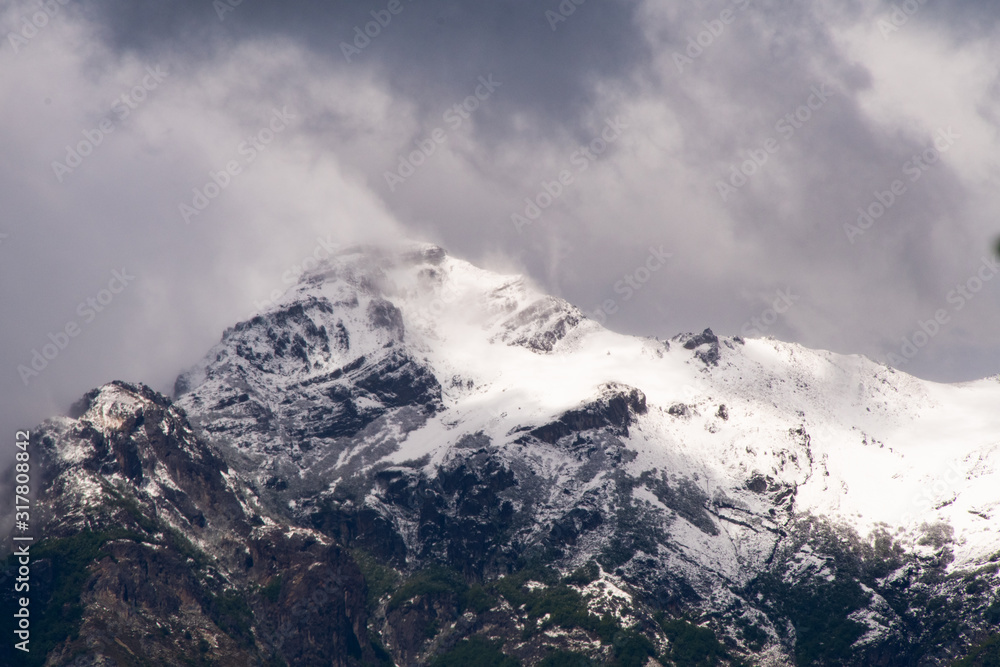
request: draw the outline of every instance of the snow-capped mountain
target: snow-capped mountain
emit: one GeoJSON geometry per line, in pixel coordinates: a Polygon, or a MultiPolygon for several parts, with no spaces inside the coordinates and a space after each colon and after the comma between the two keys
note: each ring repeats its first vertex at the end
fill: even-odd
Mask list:
{"type": "MultiPolygon", "coordinates": [[[[486,272],[426,244],[397,248],[351,247],[310,273],[266,311],[227,330],[201,363],[178,378],[173,403],[141,387],[114,385],[90,393],[74,417],[48,421],[37,436],[52,475],[43,495],[64,535],[95,523],[93,513],[115,494],[157,526],[136,526],[152,536],[179,530],[207,560],[188,574],[214,596],[236,596],[247,608],[241,652],[251,659],[291,659],[284,638],[262,620],[273,586],[274,604],[287,603],[303,583],[261,566],[252,552],[265,536],[283,535],[272,551],[284,554],[294,540],[311,540],[352,563],[368,593],[365,609],[340,605],[338,633],[315,664],[459,664],[472,653],[530,664],[942,664],[995,652],[1000,609],[996,588],[1000,541],[995,522],[1000,501],[1000,382],[995,378],[958,385],[928,383],[859,356],[844,356],[771,340],[718,337],[709,330],[662,340],[621,335],[603,328],[567,302],[541,293],[522,277],[486,272]]],[[[232,641],[233,633],[202,603],[201,625],[232,641]]],[[[162,610],[147,613],[161,627],[168,622],[162,610]]],[[[98,524],[122,517],[109,510],[98,524]]]]}

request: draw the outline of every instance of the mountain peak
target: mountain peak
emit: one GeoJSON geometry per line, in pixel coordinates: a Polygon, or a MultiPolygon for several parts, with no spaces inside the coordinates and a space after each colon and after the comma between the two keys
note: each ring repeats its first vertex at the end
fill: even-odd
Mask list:
{"type": "MultiPolygon", "coordinates": [[[[791,664],[831,633],[844,640],[824,656],[829,664],[874,664],[901,646],[912,656],[953,656],[966,639],[952,637],[944,649],[937,629],[959,614],[980,630],[997,611],[980,593],[995,587],[1000,538],[996,536],[1000,383],[990,380],[953,386],[925,382],[858,356],[845,356],[769,339],[729,338],[707,329],[665,341],[622,335],[602,328],[564,300],[544,294],[523,277],[487,272],[430,245],[348,248],[308,274],[275,305],[228,330],[198,365],[178,378],[175,404],[142,386],[115,382],[88,393],[67,418],[46,423],[40,450],[56,480],[42,493],[54,510],[56,535],[77,527],[126,525],[159,550],[176,527],[197,543],[178,552],[209,552],[225,577],[199,567],[218,592],[202,608],[231,633],[236,626],[220,611],[223,578],[256,606],[256,633],[277,643],[270,612],[311,587],[298,573],[282,584],[275,562],[304,574],[318,562],[358,560],[375,593],[350,611],[330,610],[338,629],[322,631],[356,656],[373,627],[400,664],[429,664],[436,653],[485,627],[525,664],[536,664],[556,646],[604,661],[630,629],[643,657],[683,640],[686,618],[699,618],[723,638],[716,655],[767,657],[775,665],[791,664]],[[931,598],[950,600],[918,618],[912,613],[931,598]],[[558,617],[552,600],[575,600],[572,614],[558,617]]],[[[233,636],[253,650],[248,631],[233,636]]],[[[306,638],[297,650],[317,650],[306,638]]]]}
{"type": "Polygon", "coordinates": [[[333,252],[332,256],[320,262],[318,266],[306,271],[300,276],[299,285],[316,285],[324,282],[342,280],[365,289],[377,289],[381,287],[387,273],[410,269],[421,266],[431,267],[440,265],[448,256],[444,249],[436,245],[416,242],[400,242],[395,244],[361,244],[346,246],[333,252]]]}

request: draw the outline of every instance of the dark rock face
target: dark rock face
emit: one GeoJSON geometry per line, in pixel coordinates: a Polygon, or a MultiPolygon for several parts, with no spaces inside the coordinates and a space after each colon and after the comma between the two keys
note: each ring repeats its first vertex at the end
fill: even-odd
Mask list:
{"type": "MultiPolygon", "coordinates": [[[[250,644],[252,637],[240,628],[227,626],[228,632],[222,632],[217,622],[226,623],[213,605],[215,596],[181,554],[138,541],[119,539],[105,542],[97,558],[81,573],[85,579],[79,598],[82,612],[76,639],[61,638],[49,652],[49,664],[144,664],[183,664],[184,659],[198,659],[210,649],[222,665],[254,664],[255,652],[250,644]],[[80,654],[87,656],[88,662],[80,662],[80,654]]],[[[41,590],[35,600],[44,603],[53,600],[41,590]]],[[[68,574],[60,570],[61,578],[68,574]]]]}
{"type": "Polygon", "coordinates": [[[637,389],[620,385],[610,385],[604,388],[600,399],[580,409],[566,412],[557,421],[536,428],[530,431],[530,435],[552,445],[564,437],[584,431],[609,427],[617,435],[628,436],[628,426],[633,422],[634,415],[645,414],[647,410],[645,395],[637,389]]]}
{"type": "Polygon", "coordinates": [[[238,324],[223,335],[223,342],[231,339],[236,341],[235,349],[238,356],[248,361],[255,368],[272,372],[288,372],[290,363],[293,369],[296,361],[308,368],[314,355],[318,353],[331,354],[330,336],[325,326],[317,326],[313,317],[320,314],[333,315],[333,306],[328,300],[310,298],[306,300],[238,324]]]}
{"type": "Polygon", "coordinates": [[[351,277],[360,290],[341,295],[343,299],[310,296],[244,322],[228,330],[206,363],[177,379],[181,403],[197,417],[198,426],[248,457],[241,471],[254,477],[256,484],[274,489],[278,483],[298,494],[298,479],[314,491],[328,477],[349,474],[370,457],[385,456],[396,444],[386,440],[379,449],[363,446],[389,424],[398,424],[401,437],[440,410],[442,389],[434,374],[402,345],[405,333],[401,312],[390,301],[378,295],[379,276],[365,274],[351,277]]]}
{"type": "MultiPolygon", "coordinates": [[[[43,584],[33,588],[32,606],[41,627],[32,648],[48,655],[50,664],[203,664],[209,655],[219,665],[255,665],[281,660],[288,664],[376,665],[378,659],[369,637],[364,580],[351,555],[316,534],[280,525],[263,528],[253,495],[244,487],[232,481],[227,463],[193,433],[183,414],[165,398],[143,386],[114,383],[87,395],[75,410],[76,419],[50,423],[33,433],[33,448],[40,469],[47,471],[37,496],[38,514],[47,518],[37,531],[46,538],[31,547],[36,557],[31,570],[43,584]]],[[[13,602],[5,585],[4,608],[13,602]]]]}
{"type": "MultiPolygon", "coordinates": [[[[315,447],[315,440],[334,440],[354,437],[380,417],[391,413],[396,409],[412,406],[430,416],[440,408],[441,388],[437,380],[429,370],[399,350],[390,349],[383,357],[372,360],[362,357],[324,377],[316,378],[300,389],[301,400],[289,400],[288,404],[296,411],[294,416],[298,424],[288,429],[298,447],[315,447]]],[[[270,413],[262,433],[277,430],[279,421],[288,421],[283,408],[278,414],[270,413]]]]}
{"type": "Polygon", "coordinates": [[[682,403],[678,403],[671,406],[668,410],[668,414],[677,417],[688,417],[690,414],[690,410],[687,405],[682,403]]]}
{"type": "Polygon", "coordinates": [[[658,478],[650,473],[645,473],[641,479],[660,501],[702,531],[710,535],[719,535],[719,530],[706,511],[709,506],[709,498],[699,487],[690,480],[683,478],[671,481],[667,479],[666,475],[662,475],[658,478]]]}
{"type": "Polygon", "coordinates": [[[288,537],[273,529],[250,542],[250,554],[254,564],[250,571],[251,579],[269,593],[255,598],[256,606],[253,611],[259,633],[272,651],[291,664],[326,664],[339,658],[342,665],[373,664],[376,659],[369,638],[367,613],[365,609],[365,583],[360,571],[350,555],[338,547],[320,544],[313,537],[296,534],[288,537]]]}
{"type": "Polygon", "coordinates": [[[375,510],[367,507],[357,508],[352,503],[344,504],[328,498],[309,514],[310,525],[322,533],[331,536],[339,542],[352,545],[373,555],[383,562],[396,567],[405,567],[407,560],[407,550],[405,542],[391,521],[375,510]]]}
{"type": "Polygon", "coordinates": [[[720,356],[718,338],[709,327],[700,334],[683,334],[674,338],[674,340],[681,343],[685,349],[694,350],[697,358],[707,365],[712,366],[717,366],[720,356]]]}
{"type": "Polygon", "coordinates": [[[384,299],[377,299],[370,302],[367,311],[368,320],[373,328],[387,330],[395,341],[402,342],[404,337],[404,326],[401,312],[390,302],[384,299]]]}
{"type": "Polygon", "coordinates": [[[406,468],[383,469],[373,476],[371,490],[383,505],[394,507],[396,520],[411,523],[416,531],[412,552],[408,552],[395,528],[371,510],[353,510],[354,503],[331,499],[311,516],[313,524],[341,538],[353,537],[357,544],[396,564],[403,564],[406,555],[428,562],[445,562],[465,573],[476,576],[502,568],[517,555],[517,546],[510,541],[518,520],[513,504],[504,494],[519,485],[515,475],[501,462],[484,453],[440,470],[436,477],[430,478],[406,468]]]}
{"type": "Polygon", "coordinates": [[[396,408],[408,406],[422,406],[432,412],[437,409],[441,399],[441,387],[433,373],[426,367],[416,362],[406,354],[393,350],[386,356],[366,368],[359,370],[349,377],[354,386],[371,394],[388,408],[396,408]]]}
{"type": "Polygon", "coordinates": [[[501,338],[510,345],[521,346],[538,353],[551,353],[556,345],[568,335],[584,318],[578,310],[554,298],[547,297],[537,301],[518,311],[502,323],[503,333],[501,338]]]}
{"type": "Polygon", "coordinates": [[[421,595],[387,611],[383,634],[388,645],[393,647],[398,664],[420,664],[419,659],[427,644],[441,630],[460,618],[460,600],[456,592],[449,590],[436,591],[421,595]]]}
{"type": "MultiPolygon", "coordinates": [[[[918,557],[902,549],[887,532],[868,540],[820,519],[798,517],[780,527],[759,522],[739,501],[720,493],[710,496],[698,480],[655,469],[631,476],[624,467],[632,458],[620,440],[648,409],[642,391],[623,385],[605,385],[595,400],[523,435],[523,448],[549,448],[578,463],[575,481],[555,486],[525,462],[509,458],[482,432],[460,436],[459,455],[428,468],[426,461],[381,467],[294,510],[272,513],[266,495],[289,493],[277,483],[254,490],[218,452],[196,436],[181,410],[145,387],[116,382],[86,396],[74,411],[77,417],[48,423],[32,437],[44,476],[38,500],[47,518],[31,574],[40,617],[60,634],[39,636],[39,646],[54,664],[203,664],[238,665],[428,665],[439,655],[461,655],[469,643],[535,664],[554,650],[611,664],[627,653],[670,661],[685,621],[657,621],[708,608],[715,610],[699,641],[719,664],[735,664],[770,644],[783,647],[793,664],[938,664],[971,642],[957,631],[955,613],[988,628],[1000,623],[996,565],[955,577],[945,573],[954,539],[945,526],[927,526],[924,542],[934,554],[918,557]],[[682,523],[707,536],[718,536],[726,525],[774,533],[774,546],[763,568],[723,607],[712,607],[700,580],[663,565],[674,549],[671,535],[682,523]],[[636,620],[632,629],[588,609],[582,592],[611,576],[632,595],[621,612],[636,620]],[[603,481],[557,513],[553,497],[603,481]]],[[[373,366],[364,360],[322,382],[344,381],[389,405],[435,403],[440,394],[410,359],[390,353],[373,366]]],[[[766,500],[772,512],[792,515],[796,488],[757,472],[745,481],[747,491],[766,500]]],[[[799,427],[788,434],[803,459],[811,459],[809,433],[799,427]]],[[[226,411],[251,401],[231,393],[212,405],[226,411]]]]}
{"type": "MultiPolygon", "coordinates": [[[[203,364],[178,379],[176,404],[143,386],[115,383],[87,393],[66,417],[45,423],[32,437],[41,542],[33,546],[32,604],[39,621],[38,650],[53,665],[430,665],[434,664],[559,665],[945,665],[966,654],[983,665],[996,658],[1000,554],[966,571],[948,570],[960,547],[947,524],[924,525],[915,549],[881,528],[864,538],[846,526],[801,512],[796,505],[802,483],[821,478],[826,464],[802,420],[784,421],[760,457],[741,457],[729,483],[721,483],[678,437],[695,426],[721,439],[743,423],[746,404],[709,395],[649,406],[641,388],[609,382],[578,402],[521,422],[451,408],[457,400],[491,390],[456,367],[439,379],[421,342],[421,318],[408,329],[392,297],[392,268],[402,262],[420,265],[417,281],[440,286],[447,269],[441,250],[426,247],[390,261],[320,269],[299,286],[299,299],[231,328],[203,364]]],[[[559,299],[524,297],[523,284],[506,280],[488,296],[490,342],[539,363],[579,342],[580,313],[559,299]]],[[[684,355],[677,366],[708,376],[732,342],[707,331],[674,339],[706,367],[684,355]]],[[[0,603],[10,605],[15,562],[9,558],[0,579],[0,603]]],[[[671,348],[646,342],[649,359],[671,348]]],[[[741,453],[722,442],[719,459],[741,453]]]]}
{"type": "Polygon", "coordinates": [[[601,526],[604,522],[604,517],[599,511],[580,507],[573,509],[554,522],[549,532],[549,539],[554,546],[572,546],[576,544],[579,537],[583,534],[591,531],[601,526]]]}
{"type": "Polygon", "coordinates": [[[768,480],[764,477],[760,475],[756,475],[746,482],[747,489],[759,494],[764,493],[768,488],[768,480]]]}

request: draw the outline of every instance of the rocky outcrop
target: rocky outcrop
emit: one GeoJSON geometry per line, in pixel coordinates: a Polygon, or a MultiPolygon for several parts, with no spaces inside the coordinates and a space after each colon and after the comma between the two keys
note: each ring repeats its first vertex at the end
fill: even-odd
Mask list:
{"type": "MultiPolygon", "coordinates": [[[[32,434],[33,453],[44,476],[38,491],[36,512],[45,519],[34,530],[45,538],[32,547],[33,571],[32,610],[36,614],[35,655],[48,655],[47,664],[97,665],[179,664],[262,665],[281,660],[288,664],[374,665],[377,657],[369,637],[364,580],[351,555],[318,533],[281,524],[265,514],[251,491],[236,479],[226,462],[194,433],[183,412],[164,397],[143,386],[116,382],[87,394],[73,409],[75,417],[49,421],[32,434]]],[[[11,587],[3,587],[8,605],[11,587]]]]}
{"type": "MultiPolygon", "coordinates": [[[[856,498],[891,500],[887,490],[920,473],[935,483],[936,466],[905,450],[922,432],[904,427],[929,412],[989,404],[992,386],[954,388],[946,406],[919,382],[869,362],[777,343],[717,336],[711,330],[676,337],[676,347],[603,331],[567,302],[537,293],[522,278],[489,274],[425,245],[395,253],[355,247],[308,274],[275,307],[229,329],[202,362],[178,378],[176,403],[139,384],[113,383],[87,393],[67,417],[47,421],[32,436],[39,542],[32,547],[32,614],[37,614],[36,661],[54,665],[637,665],[913,665],[988,664],[997,657],[999,544],[988,530],[996,434],[965,430],[953,439],[936,423],[944,447],[964,452],[925,520],[896,520],[877,503],[858,504],[856,498]]],[[[0,598],[10,604],[15,562],[8,558],[0,598]]]]}
{"type": "Polygon", "coordinates": [[[696,358],[697,358],[707,365],[713,366],[717,366],[720,356],[718,338],[709,327],[700,334],[683,334],[672,339],[682,344],[683,348],[689,350],[693,350],[696,358]]]}

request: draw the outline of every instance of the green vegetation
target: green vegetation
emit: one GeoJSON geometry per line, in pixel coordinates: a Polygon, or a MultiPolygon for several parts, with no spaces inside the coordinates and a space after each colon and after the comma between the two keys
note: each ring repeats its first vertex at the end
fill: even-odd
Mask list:
{"type": "Polygon", "coordinates": [[[767,643],[769,636],[767,632],[757,625],[743,618],[736,619],[736,625],[739,629],[739,635],[752,652],[759,652],[767,643]]]}
{"type": "Polygon", "coordinates": [[[467,585],[458,574],[451,570],[440,566],[433,566],[415,574],[394,592],[388,604],[388,610],[394,610],[413,598],[424,595],[441,595],[452,594],[458,596],[465,592],[467,585]]]}
{"type": "Polygon", "coordinates": [[[382,564],[370,553],[361,549],[352,549],[351,555],[361,571],[367,587],[367,603],[369,611],[373,611],[383,596],[397,588],[401,577],[395,569],[382,564]]]}
{"type": "Polygon", "coordinates": [[[216,625],[224,632],[238,642],[246,646],[253,646],[255,642],[252,630],[253,614],[242,593],[234,590],[225,592],[216,596],[209,594],[203,603],[203,607],[216,625]]]}
{"type": "Polygon", "coordinates": [[[630,494],[626,497],[619,493],[618,508],[614,517],[615,533],[596,558],[598,562],[604,570],[610,572],[627,563],[640,551],[649,554],[656,554],[660,543],[667,541],[662,530],[663,518],[643,507],[636,505],[630,494]]]}
{"type": "Polygon", "coordinates": [[[260,589],[260,596],[273,604],[278,602],[283,581],[283,576],[279,573],[266,585],[260,589]]]}
{"type": "Polygon", "coordinates": [[[431,667],[520,667],[520,661],[505,655],[501,650],[502,643],[498,641],[492,641],[480,636],[475,636],[460,642],[448,652],[438,657],[431,663],[431,667]]]}
{"type": "Polygon", "coordinates": [[[669,656],[679,667],[712,667],[719,664],[720,660],[728,657],[725,647],[718,641],[714,632],[709,628],[699,626],[684,620],[674,619],[662,621],[661,625],[670,643],[669,656]]]}
{"type": "Polygon", "coordinates": [[[462,602],[462,607],[470,610],[478,614],[483,613],[493,608],[496,603],[496,598],[488,592],[486,588],[479,584],[473,584],[468,588],[463,597],[462,602]]]}
{"type": "Polygon", "coordinates": [[[810,587],[793,587],[775,581],[772,589],[782,614],[790,619],[796,631],[796,657],[799,664],[816,664],[832,661],[843,661],[850,657],[850,646],[865,633],[865,626],[848,618],[851,613],[868,605],[872,594],[865,593],[858,582],[853,579],[839,577],[833,581],[810,587]]]}
{"type": "Polygon", "coordinates": [[[493,607],[495,600],[481,585],[469,586],[459,574],[451,569],[436,565],[416,573],[394,592],[387,606],[388,611],[396,609],[408,601],[422,595],[441,596],[455,596],[460,614],[468,609],[481,613],[493,607]]]}
{"type": "MultiPolygon", "coordinates": [[[[615,478],[615,512],[613,520],[614,534],[596,559],[604,570],[610,572],[630,561],[640,551],[649,554],[657,554],[660,544],[667,542],[664,529],[666,518],[660,510],[652,510],[635,501],[633,491],[639,484],[654,485],[652,477],[645,475],[636,480],[623,474],[615,478]]],[[[675,509],[670,502],[665,502],[670,508],[675,509]]],[[[651,486],[651,490],[656,494],[656,490],[651,486]]]]}
{"type": "MultiPolygon", "coordinates": [[[[449,597],[457,603],[459,613],[470,611],[481,614],[495,607],[498,595],[503,597],[528,620],[525,639],[549,627],[557,626],[567,629],[579,628],[596,636],[613,650],[609,665],[615,667],[642,667],[656,652],[652,642],[640,632],[624,629],[611,615],[599,617],[589,611],[586,599],[569,584],[585,585],[595,580],[601,573],[597,562],[589,562],[564,578],[552,567],[536,562],[487,585],[469,584],[454,570],[438,565],[419,571],[396,587],[396,578],[384,575],[386,568],[364,553],[354,552],[366,575],[372,572],[378,582],[379,598],[395,587],[387,604],[387,611],[392,611],[421,596],[449,597]],[[527,582],[538,582],[543,586],[528,588],[527,582]]],[[[520,663],[503,654],[497,644],[482,637],[473,637],[458,643],[455,647],[432,662],[433,667],[446,667],[450,665],[501,665],[509,667],[520,663]]],[[[546,667],[591,667],[596,664],[588,656],[563,650],[554,650],[539,663],[546,667]]],[[[424,632],[429,637],[437,636],[439,629],[437,622],[431,622],[424,632]]]]}
{"type": "Polygon", "coordinates": [[[994,635],[971,650],[969,654],[964,658],[953,663],[951,667],[1000,667],[1000,635],[994,635]]]}
{"type": "Polygon", "coordinates": [[[575,570],[563,580],[566,583],[581,586],[586,586],[599,578],[600,574],[600,570],[599,566],[595,561],[591,560],[575,570]]]}
{"type": "Polygon", "coordinates": [[[1000,598],[998,596],[984,612],[984,617],[986,621],[992,625],[1000,625],[1000,598]]]}
{"type": "MultiPolygon", "coordinates": [[[[133,497],[104,482],[102,486],[105,506],[112,509],[122,509],[136,525],[149,536],[156,535],[162,533],[164,537],[163,542],[173,551],[184,557],[194,560],[197,567],[203,567],[207,562],[205,554],[199,549],[179,531],[165,523],[149,517],[144,514],[141,507],[133,497]]],[[[155,543],[151,540],[142,538],[146,543],[155,543]]]]}
{"type": "Polygon", "coordinates": [[[513,590],[521,588],[527,581],[535,581],[549,586],[557,584],[560,580],[559,572],[555,569],[547,565],[540,563],[531,563],[516,572],[496,580],[495,584],[503,589],[499,592],[506,594],[506,590],[513,590]]]}
{"type": "Polygon", "coordinates": [[[651,641],[640,633],[633,630],[618,630],[611,641],[614,658],[610,665],[614,667],[643,667],[648,663],[648,658],[656,655],[656,651],[651,641]]]}
{"type": "MultiPolygon", "coordinates": [[[[479,585],[469,586],[457,572],[439,565],[435,565],[416,573],[397,588],[389,600],[387,607],[388,612],[394,611],[415,598],[426,596],[440,600],[450,600],[454,602],[457,611],[460,615],[468,608],[480,614],[494,605],[494,599],[479,585]]],[[[423,634],[426,639],[431,639],[437,635],[441,628],[440,620],[431,617],[423,628],[423,634]]]]}
{"type": "Polygon", "coordinates": [[[151,535],[158,532],[158,525],[156,521],[146,516],[135,499],[131,497],[123,495],[108,484],[103,488],[106,494],[105,499],[110,506],[119,508],[125,511],[128,515],[142,530],[151,535]]]}
{"type": "MultiPolygon", "coordinates": [[[[496,589],[516,609],[523,608],[530,620],[534,621],[547,615],[551,616],[537,629],[543,629],[555,625],[565,628],[579,627],[592,632],[604,630],[603,634],[610,640],[614,633],[615,628],[602,628],[602,620],[590,613],[582,595],[574,589],[560,581],[558,573],[554,569],[543,566],[532,566],[524,569],[517,573],[499,579],[494,585],[496,589]],[[530,590],[524,585],[529,581],[538,581],[546,587],[530,590]]],[[[525,632],[531,634],[534,630],[529,626],[525,632]]]]}
{"type": "MultiPolygon", "coordinates": [[[[117,539],[141,539],[140,535],[122,530],[99,532],[85,530],[70,537],[46,540],[31,548],[32,574],[37,573],[37,565],[40,561],[47,560],[51,569],[51,593],[45,598],[33,592],[31,626],[31,652],[23,657],[25,665],[42,665],[48,653],[65,640],[74,640],[78,637],[83,613],[81,597],[85,584],[91,576],[90,565],[108,554],[102,549],[107,542],[117,539]]],[[[10,555],[7,560],[7,567],[16,570],[17,566],[16,556],[10,555]]],[[[32,580],[32,591],[39,590],[32,580]]]]}
{"type": "MultiPolygon", "coordinates": [[[[123,511],[128,518],[122,523],[129,528],[136,527],[143,532],[118,528],[97,532],[86,529],[70,537],[45,540],[31,549],[33,575],[39,563],[47,562],[50,570],[45,576],[52,585],[37,588],[33,584],[32,635],[31,652],[24,662],[28,665],[42,665],[50,652],[65,641],[78,639],[84,611],[81,599],[84,589],[92,575],[92,564],[112,555],[104,548],[111,541],[125,539],[138,543],[152,545],[163,543],[172,553],[194,560],[196,567],[204,565],[208,558],[178,531],[145,515],[137,500],[106,484],[104,500],[107,509],[123,511]],[[153,537],[161,534],[163,540],[153,537]]],[[[231,591],[218,595],[202,593],[201,606],[222,631],[246,646],[254,645],[252,629],[253,614],[242,591],[231,591]]],[[[266,596],[275,596],[280,589],[280,578],[261,591],[266,596]]],[[[164,636],[171,634],[168,628],[160,628],[164,636]]],[[[196,656],[194,660],[200,665],[204,658],[196,656]]],[[[190,633],[185,630],[185,638],[191,639],[190,633]]],[[[8,567],[14,562],[8,558],[8,567]]]]}
{"type": "MultiPolygon", "coordinates": [[[[609,664],[615,667],[642,667],[656,652],[652,642],[639,632],[624,629],[611,615],[599,617],[590,612],[586,601],[581,594],[564,582],[586,580],[595,575],[596,563],[582,572],[578,570],[564,580],[560,580],[558,572],[547,566],[530,566],[516,573],[500,579],[494,584],[495,589],[516,609],[521,609],[534,624],[528,623],[524,634],[528,636],[554,625],[567,629],[579,628],[596,635],[603,643],[612,646],[613,657],[609,664]],[[525,584],[530,581],[540,582],[544,587],[528,589],[525,584]],[[537,621],[543,618],[547,619],[539,625],[537,621]]],[[[587,658],[572,653],[554,652],[545,658],[551,662],[542,664],[564,665],[592,664],[587,658]]]]}
{"type": "Polygon", "coordinates": [[[193,560],[196,568],[201,568],[208,564],[207,556],[179,531],[172,527],[164,524],[162,527],[162,532],[164,536],[164,542],[171,550],[187,559],[193,560]]]}
{"type": "MultiPolygon", "coordinates": [[[[786,640],[785,620],[790,621],[795,630],[795,656],[798,664],[842,664],[856,658],[851,647],[866,631],[866,626],[851,619],[850,614],[869,606],[872,597],[865,587],[878,590],[896,612],[905,618],[912,618],[912,608],[921,608],[921,618],[912,620],[926,628],[929,644],[944,644],[951,640],[954,630],[949,624],[957,618],[956,609],[945,611],[947,600],[919,599],[921,588],[881,586],[877,580],[894,572],[910,559],[901,545],[882,527],[863,538],[850,528],[813,517],[806,517],[797,522],[792,532],[797,538],[784,549],[779,562],[800,557],[795,555],[805,550],[824,560],[823,571],[832,573],[833,577],[812,575],[798,581],[784,582],[784,572],[775,571],[761,575],[745,591],[746,599],[760,599],[777,632],[786,640]]],[[[946,527],[937,526],[924,531],[928,543],[947,549],[949,534],[946,527]]],[[[767,640],[761,631],[739,626],[744,640],[751,649],[767,640]]],[[[922,571],[921,577],[937,580],[945,576],[940,568],[932,567],[922,571]]]]}
{"type": "Polygon", "coordinates": [[[395,663],[390,653],[377,638],[370,641],[371,647],[374,652],[379,665],[386,667],[395,667],[395,663]]]}

